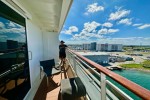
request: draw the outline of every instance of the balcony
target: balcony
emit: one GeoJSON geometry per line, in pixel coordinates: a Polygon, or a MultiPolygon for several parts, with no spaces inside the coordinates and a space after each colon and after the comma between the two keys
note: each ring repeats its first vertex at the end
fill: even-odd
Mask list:
{"type": "MultiPolygon", "coordinates": [[[[80,77],[86,88],[86,93],[87,91],[86,98],[88,100],[112,100],[120,100],[118,99],[127,100],[134,100],[135,98],[130,96],[127,94],[111,81],[112,80],[116,82],[128,90],[135,94],[135,97],[139,99],[149,100],[150,95],[150,91],[138,85],[119,75],[114,73],[115,72],[110,71],[103,67],[84,57],[70,50],[67,50],[67,62],[65,65],[65,71],[63,74],[63,79],[66,78],[71,78],[76,76],[80,77]]],[[[56,86],[53,84],[49,84],[51,85],[47,88],[46,82],[46,78],[44,77],[38,90],[34,98],[34,100],[49,100],[47,99],[56,100],[60,100],[60,95],[59,90],[60,92],[60,86],[61,76],[60,74],[53,77],[54,81],[57,83],[56,86]]],[[[82,100],[84,98],[79,98],[79,100],[81,99],[82,100]]]]}

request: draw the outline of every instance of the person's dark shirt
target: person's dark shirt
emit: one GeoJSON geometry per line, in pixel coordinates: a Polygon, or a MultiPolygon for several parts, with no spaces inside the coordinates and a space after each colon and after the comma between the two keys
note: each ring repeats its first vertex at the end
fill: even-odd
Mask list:
{"type": "Polygon", "coordinates": [[[65,45],[59,45],[59,52],[61,53],[65,53],[65,48],[66,50],[67,45],[63,44],[65,45]]]}

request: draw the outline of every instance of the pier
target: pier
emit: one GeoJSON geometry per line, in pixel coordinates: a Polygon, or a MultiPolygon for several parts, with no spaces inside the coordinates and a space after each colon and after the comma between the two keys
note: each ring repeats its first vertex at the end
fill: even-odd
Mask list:
{"type": "Polygon", "coordinates": [[[123,68],[119,66],[112,66],[110,67],[106,67],[107,69],[112,70],[122,70],[123,68]]]}

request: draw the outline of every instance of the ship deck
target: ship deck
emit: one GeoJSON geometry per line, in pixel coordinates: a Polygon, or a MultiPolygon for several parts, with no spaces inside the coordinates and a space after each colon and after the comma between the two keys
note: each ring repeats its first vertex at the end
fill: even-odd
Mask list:
{"type": "MultiPolygon", "coordinates": [[[[71,68],[68,63],[68,61],[65,65],[65,71],[63,71],[63,72],[53,76],[52,81],[49,77],[49,86],[47,86],[47,79],[45,75],[38,89],[34,98],[34,100],[61,100],[60,89],[60,85],[61,79],[65,79],[66,78],[70,78],[74,77],[74,73],[73,75],[71,68]],[[61,78],[61,74],[62,74],[62,78],[61,78]]],[[[83,100],[84,98],[82,97],[80,98],[76,99],[78,100],[83,100]]]]}
{"type": "MultiPolygon", "coordinates": [[[[57,75],[54,75],[53,80],[54,81],[50,80],[49,82],[49,86],[47,86],[47,81],[46,77],[44,77],[40,85],[36,94],[34,98],[34,100],[61,100],[61,97],[59,92],[60,90],[60,85],[61,77],[61,73],[57,75]]],[[[62,75],[63,77],[62,76],[63,80],[65,77],[64,72],[62,75]]]]}

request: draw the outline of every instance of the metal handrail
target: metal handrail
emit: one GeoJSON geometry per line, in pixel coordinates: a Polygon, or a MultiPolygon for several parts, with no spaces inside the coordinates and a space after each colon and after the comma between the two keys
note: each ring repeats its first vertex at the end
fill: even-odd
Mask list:
{"type": "Polygon", "coordinates": [[[144,88],[139,85],[138,85],[135,83],[117,74],[109,70],[94,62],[81,55],[76,52],[72,51],[73,50],[68,49],[68,51],[74,54],[78,57],[86,62],[90,65],[94,67],[99,71],[103,73],[107,76],[119,83],[126,88],[131,91],[135,94],[141,98],[146,100],[150,100],[150,91],[144,88]]]}

